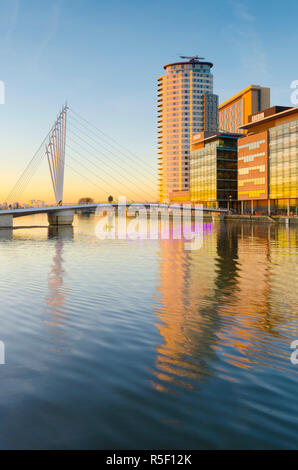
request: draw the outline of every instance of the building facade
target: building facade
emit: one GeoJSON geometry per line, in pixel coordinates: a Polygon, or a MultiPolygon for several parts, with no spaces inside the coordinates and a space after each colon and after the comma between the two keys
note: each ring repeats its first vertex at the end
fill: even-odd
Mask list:
{"type": "Polygon", "coordinates": [[[240,129],[240,127],[248,123],[249,116],[255,113],[258,113],[263,110],[270,107],[270,88],[267,88],[256,85],[251,85],[249,86],[221,104],[219,106],[219,130],[223,132],[225,131],[235,133],[246,133],[245,129],[240,129]]]}
{"type": "Polygon", "coordinates": [[[206,136],[205,133],[199,133],[193,137],[190,165],[190,202],[203,204],[204,207],[219,208],[225,208],[231,206],[237,202],[237,144],[238,134],[218,133],[212,136],[206,136]]]}
{"type": "Polygon", "coordinates": [[[238,140],[238,197],[241,202],[241,212],[277,214],[297,215],[298,209],[298,108],[273,107],[249,118],[250,122],[242,127],[248,135],[238,140]]]}
{"type": "Polygon", "coordinates": [[[203,96],[204,102],[204,125],[203,132],[213,133],[213,134],[218,132],[219,125],[219,121],[218,108],[219,104],[218,95],[205,93],[203,96]]]}
{"type": "Polygon", "coordinates": [[[167,202],[173,200],[189,200],[189,180],[190,146],[193,134],[205,130],[205,119],[209,129],[214,125],[218,125],[218,112],[216,98],[213,98],[213,76],[211,72],[213,63],[202,61],[195,57],[190,60],[164,65],[165,75],[158,78],[158,155],[159,177],[159,198],[161,202],[167,202]]]}
{"type": "Polygon", "coordinates": [[[261,132],[256,140],[255,136],[249,136],[239,141],[238,146],[238,200],[243,201],[252,199],[259,200],[268,200],[268,143],[267,132],[261,132]]]}

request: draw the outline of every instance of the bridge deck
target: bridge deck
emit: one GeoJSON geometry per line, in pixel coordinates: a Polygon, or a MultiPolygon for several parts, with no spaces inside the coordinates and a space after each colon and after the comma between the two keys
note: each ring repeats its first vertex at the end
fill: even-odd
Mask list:
{"type": "MultiPolygon", "coordinates": [[[[31,208],[24,208],[14,209],[0,210],[0,215],[11,215],[15,218],[30,215],[46,213],[51,213],[60,211],[79,210],[83,209],[106,208],[113,206],[114,207],[118,207],[117,203],[109,204],[111,203],[101,203],[97,204],[92,204],[56,206],[50,206],[31,208]]],[[[129,207],[162,208],[177,209],[181,209],[181,205],[175,204],[170,205],[153,203],[154,204],[146,203],[129,203],[125,206],[129,207]]],[[[191,206],[191,210],[202,210],[205,212],[212,212],[225,213],[229,211],[226,209],[219,209],[201,208],[197,206],[191,206]]]]}

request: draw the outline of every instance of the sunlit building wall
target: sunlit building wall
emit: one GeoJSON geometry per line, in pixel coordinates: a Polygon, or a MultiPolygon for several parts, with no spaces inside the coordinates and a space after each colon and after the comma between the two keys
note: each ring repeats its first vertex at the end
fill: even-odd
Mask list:
{"type": "Polygon", "coordinates": [[[248,124],[243,127],[249,135],[240,139],[238,145],[239,162],[238,167],[238,196],[241,201],[242,211],[260,211],[271,213],[285,212],[289,215],[297,215],[298,211],[298,107],[292,108],[272,107],[257,115],[252,115],[248,124]],[[245,167],[245,175],[243,172],[245,167]]]}
{"type": "Polygon", "coordinates": [[[192,202],[201,203],[206,207],[227,207],[228,202],[233,202],[237,200],[237,135],[218,134],[205,138],[204,133],[201,133],[193,137],[190,167],[190,198],[192,202]]]}
{"type": "Polygon", "coordinates": [[[298,114],[295,121],[285,123],[269,129],[269,141],[270,163],[270,199],[293,198],[297,198],[298,194],[298,114]]]}
{"type": "Polygon", "coordinates": [[[238,200],[259,199],[268,199],[268,145],[267,132],[263,132],[259,134],[257,140],[254,135],[243,138],[238,143],[238,200]]]}
{"type": "Polygon", "coordinates": [[[270,88],[267,88],[256,85],[251,85],[246,88],[221,104],[219,106],[219,127],[220,131],[226,131],[236,133],[246,133],[245,129],[238,129],[242,126],[248,123],[249,117],[252,114],[257,113],[265,109],[270,107],[270,88]]]}

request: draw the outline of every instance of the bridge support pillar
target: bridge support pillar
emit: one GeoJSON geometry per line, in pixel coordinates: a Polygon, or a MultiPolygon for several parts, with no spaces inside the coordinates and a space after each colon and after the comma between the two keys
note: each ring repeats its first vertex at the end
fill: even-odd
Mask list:
{"type": "Polygon", "coordinates": [[[212,212],[212,219],[213,221],[217,221],[220,220],[220,221],[224,220],[225,216],[225,214],[221,212],[212,212]]]}
{"type": "Polygon", "coordinates": [[[0,215],[0,228],[9,228],[13,227],[13,216],[9,214],[5,214],[7,215],[0,215]]]}
{"type": "Polygon", "coordinates": [[[50,226],[71,225],[73,224],[74,213],[76,213],[72,210],[64,210],[66,211],[60,210],[62,211],[52,212],[48,213],[48,221],[50,226]]]}

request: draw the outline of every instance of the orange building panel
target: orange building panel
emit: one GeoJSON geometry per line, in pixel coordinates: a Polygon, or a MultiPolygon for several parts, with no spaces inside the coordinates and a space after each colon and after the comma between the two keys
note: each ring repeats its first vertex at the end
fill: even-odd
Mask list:
{"type": "Polygon", "coordinates": [[[268,199],[268,133],[266,131],[261,133],[241,138],[238,141],[238,200],[251,200],[268,199]]]}

